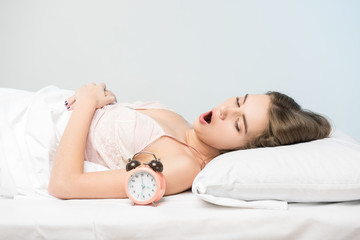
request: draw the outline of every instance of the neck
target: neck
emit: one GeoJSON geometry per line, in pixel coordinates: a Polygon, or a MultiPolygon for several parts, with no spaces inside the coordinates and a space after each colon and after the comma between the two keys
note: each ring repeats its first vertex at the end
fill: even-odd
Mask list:
{"type": "Polygon", "coordinates": [[[198,137],[195,132],[194,129],[188,129],[186,133],[186,143],[191,146],[195,148],[202,156],[199,156],[203,158],[202,161],[205,161],[205,165],[206,164],[212,160],[212,159],[220,154],[219,150],[212,147],[206,144],[202,141],[198,137]]]}

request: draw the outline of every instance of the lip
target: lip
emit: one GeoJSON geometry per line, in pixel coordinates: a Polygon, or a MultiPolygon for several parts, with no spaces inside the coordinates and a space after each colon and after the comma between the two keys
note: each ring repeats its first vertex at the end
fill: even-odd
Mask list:
{"type": "MultiPolygon", "coordinates": [[[[200,123],[204,124],[205,125],[209,125],[209,123],[203,118],[214,111],[212,110],[207,112],[206,112],[200,115],[199,119],[200,123]]],[[[213,115],[212,113],[211,120],[210,124],[211,124],[214,113],[213,115]]]]}

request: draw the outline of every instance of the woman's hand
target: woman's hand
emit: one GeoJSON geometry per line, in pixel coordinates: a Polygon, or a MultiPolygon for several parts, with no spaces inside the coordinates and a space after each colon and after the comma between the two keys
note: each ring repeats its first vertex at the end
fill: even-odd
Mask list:
{"type": "Polygon", "coordinates": [[[74,96],[70,97],[67,104],[70,110],[75,108],[76,110],[72,113],[59,143],[56,153],[51,172],[50,180],[48,186],[49,193],[54,196],[64,199],[95,198],[122,198],[126,197],[125,188],[125,169],[99,172],[84,173],[84,163],[86,146],[89,130],[95,110],[116,101],[114,96],[111,92],[106,90],[105,84],[90,84],[77,90],[74,96]]]}
{"type": "Polygon", "coordinates": [[[72,96],[65,101],[65,107],[69,110],[74,110],[74,109],[79,102],[85,102],[90,105],[93,105],[95,109],[96,108],[100,108],[106,105],[116,102],[116,98],[114,94],[110,91],[106,89],[106,85],[103,83],[97,85],[92,83],[93,84],[86,85],[76,91],[75,95],[72,96]]]}

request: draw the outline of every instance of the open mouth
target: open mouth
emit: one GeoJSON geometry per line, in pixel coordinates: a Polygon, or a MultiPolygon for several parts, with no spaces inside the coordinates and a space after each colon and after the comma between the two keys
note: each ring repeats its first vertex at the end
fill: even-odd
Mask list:
{"type": "Polygon", "coordinates": [[[209,111],[209,112],[202,114],[200,118],[201,122],[205,124],[210,124],[212,119],[212,113],[213,115],[212,111],[209,111]]]}
{"type": "Polygon", "coordinates": [[[204,119],[209,125],[211,123],[212,117],[212,111],[208,112],[204,117],[204,119]]]}

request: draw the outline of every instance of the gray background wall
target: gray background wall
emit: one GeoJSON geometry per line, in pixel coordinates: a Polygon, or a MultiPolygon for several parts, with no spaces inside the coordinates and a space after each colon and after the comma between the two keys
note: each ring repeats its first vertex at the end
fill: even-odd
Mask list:
{"type": "Polygon", "coordinates": [[[36,90],[48,85],[56,85],[62,88],[75,89],[89,82],[104,82],[117,94],[119,101],[158,100],[180,113],[191,122],[201,113],[212,108],[228,97],[242,95],[246,93],[262,93],[268,90],[282,91],[294,97],[303,107],[322,113],[331,119],[334,126],[360,141],[360,110],[358,94],[360,89],[360,1],[306,1],[227,1],[196,0],[170,1],[165,0],[111,1],[96,1],[0,0],[0,87],[36,90]]]}

